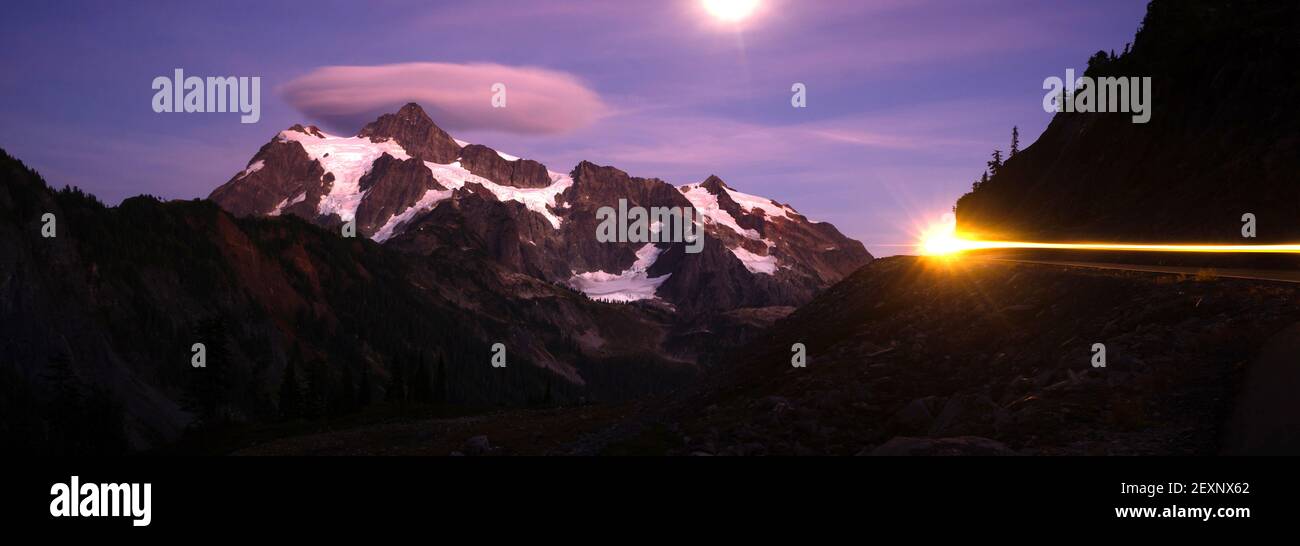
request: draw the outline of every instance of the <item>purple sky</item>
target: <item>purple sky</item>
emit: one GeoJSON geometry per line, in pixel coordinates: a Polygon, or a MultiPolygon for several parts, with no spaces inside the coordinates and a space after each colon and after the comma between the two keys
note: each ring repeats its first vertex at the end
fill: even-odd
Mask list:
{"type": "Polygon", "coordinates": [[[181,6],[174,2],[29,2],[8,6],[0,27],[0,146],[42,172],[54,186],[78,185],[112,204],[142,192],[169,198],[200,198],[241,170],[257,149],[282,129],[300,121],[352,133],[361,114],[340,109],[419,100],[452,136],[544,162],[553,170],[566,171],[583,159],[683,185],[716,173],[737,189],[786,202],[815,220],[831,221],[878,256],[909,252],[916,226],[939,218],[978,176],[991,149],[1007,149],[1011,126],[1019,125],[1024,146],[1033,141],[1051,118],[1042,109],[1042,80],[1078,68],[1098,49],[1122,49],[1135,33],[1146,7],[1142,0],[1037,1],[1017,0],[764,0],[760,13],[737,28],[707,18],[698,0],[477,0],[434,2],[263,2],[210,2],[181,6]],[[234,114],[154,114],[150,81],[176,68],[198,76],[262,76],[262,121],[244,126],[234,114]],[[496,78],[507,84],[509,105],[503,112],[487,108],[490,89],[475,100],[464,93],[496,78]],[[790,88],[795,81],[807,84],[808,109],[792,109],[790,88]]]}

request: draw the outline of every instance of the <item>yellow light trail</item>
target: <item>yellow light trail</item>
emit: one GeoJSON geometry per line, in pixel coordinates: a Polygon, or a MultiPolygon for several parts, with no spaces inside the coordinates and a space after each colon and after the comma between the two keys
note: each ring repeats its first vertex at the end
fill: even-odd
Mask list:
{"type": "Polygon", "coordinates": [[[953,225],[945,224],[933,228],[923,234],[917,248],[919,253],[926,256],[948,256],[974,250],[1015,249],[1070,250],[1196,253],[1300,253],[1300,244],[1229,245],[1225,244],[1149,244],[1127,243],[1058,243],[1011,241],[984,241],[964,238],[956,233],[953,225]]]}

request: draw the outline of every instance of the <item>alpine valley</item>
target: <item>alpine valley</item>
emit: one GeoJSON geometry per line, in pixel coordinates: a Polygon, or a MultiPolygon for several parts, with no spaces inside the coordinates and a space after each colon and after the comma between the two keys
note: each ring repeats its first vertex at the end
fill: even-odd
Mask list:
{"type": "Polygon", "coordinates": [[[274,437],[305,423],[416,411],[473,415],[496,408],[543,407],[623,400],[678,389],[817,293],[873,260],[864,247],[829,224],[811,221],[788,205],[736,190],[716,176],[681,187],[584,161],[566,172],[450,137],[417,104],[407,104],[349,136],[329,134],[314,126],[296,125],[278,133],[207,200],[166,202],[143,195],[111,208],[77,189],[51,190],[34,171],[5,154],[0,188],[5,272],[0,320],[9,325],[0,341],[7,359],[5,433],[24,451],[43,453],[123,452],[201,446],[226,430],[259,430],[274,437]],[[688,243],[598,242],[599,209],[628,207],[692,209],[703,236],[702,252],[687,252],[688,243]],[[57,238],[40,237],[43,214],[57,217],[57,238]],[[194,343],[206,345],[206,367],[190,366],[194,343]],[[505,370],[489,365],[498,342],[507,353],[505,370]],[[357,236],[342,236],[347,223],[357,236]]]}

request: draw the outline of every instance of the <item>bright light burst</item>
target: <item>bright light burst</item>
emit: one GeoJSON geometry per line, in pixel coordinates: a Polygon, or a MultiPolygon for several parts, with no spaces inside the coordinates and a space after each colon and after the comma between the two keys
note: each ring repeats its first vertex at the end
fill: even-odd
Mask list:
{"type": "Polygon", "coordinates": [[[713,16],[721,21],[731,23],[736,23],[744,20],[751,16],[756,10],[759,4],[759,0],[703,0],[703,4],[706,10],[713,16]]]}
{"type": "Polygon", "coordinates": [[[964,238],[956,232],[955,223],[944,222],[929,229],[923,234],[916,248],[922,256],[952,257],[963,252],[977,250],[1010,249],[1075,250],[1150,252],[1202,253],[1300,253],[1300,244],[1242,245],[1207,244],[1144,244],[1122,243],[1057,243],[1006,241],[983,241],[964,238]]]}
{"type": "Polygon", "coordinates": [[[919,253],[926,256],[945,256],[963,252],[965,241],[956,235],[956,225],[955,216],[949,214],[944,217],[943,221],[927,229],[921,234],[920,241],[917,248],[919,253]]]}

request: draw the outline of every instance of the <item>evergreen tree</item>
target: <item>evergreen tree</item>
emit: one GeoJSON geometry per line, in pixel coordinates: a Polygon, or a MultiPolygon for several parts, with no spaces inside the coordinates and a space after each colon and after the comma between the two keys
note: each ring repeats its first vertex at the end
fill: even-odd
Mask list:
{"type": "Polygon", "coordinates": [[[360,382],[358,388],[358,403],[360,407],[364,408],[369,406],[372,402],[370,380],[370,373],[369,366],[363,366],[361,373],[360,382]]]}
{"type": "Polygon", "coordinates": [[[432,389],[433,380],[428,365],[421,354],[418,358],[417,370],[415,374],[411,388],[413,399],[421,403],[428,403],[433,401],[434,395],[432,389]]]}
{"type": "Polygon", "coordinates": [[[303,413],[303,391],[297,376],[300,357],[296,348],[294,356],[289,359],[280,387],[280,414],[283,419],[290,420],[301,417],[303,413]]]}
{"type": "Polygon", "coordinates": [[[44,444],[57,455],[71,455],[80,450],[75,432],[77,428],[80,415],[78,409],[81,405],[82,391],[79,380],[73,373],[68,359],[60,354],[50,358],[44,373],[43,378],[48,386],[49,404],[44,416],[47,424],[44,444]]]}
{"type": "Polygon", "coordinates": [[[228,420],[227,413],[234,392],[232,363],[227,345],[228,337],[225,322],[221,317],[214,317],[201,321],[195,329],[193,338],[204,344],[205,352],[205,366],[200,368],[190,368],[186,370],[189,379],[182,404],[185,409],[195,415],[198,426],[221,424],[228,420]]]}
{"type": "Polygon", "coordinates": [[[306,396],[304,398],[305,403],[304,408],[306,417],[314,419],[321,418],[329,415],[332,389],[328,368],[325,362],[320,360],[315,360],[307,366],[306,396]]]}
{"type": "Polygon", "coordinates": [[[1019,137],[1018,126],[1013,126],[1012,137],[1010,149],[1008,158],[1013,158],[1018,154],[1019,150],[1020,141],[1019,137]]]}
{"type": "MultiPolygon", "coordinates": [[[[62,354],[50,358],[42,377],[46,384],[48,398],[43,404],[32,397],[24,397],[34,404],[28,409],[44,421],[43,426],[37,426],[32,439],[45,454],[65,456],[114,455],[126,452],[128,446],[125,433],[121,408],[108,391],[93,385],[87,385],[73,372],[70,359],[62,354]]],[[[15,445],[15,450],[23,447],[15,445]]],[[[22,440],[9,437],[5,439],[22,440]]]]}
{"type": "Polygon", "coordinates": [[[401,412],[405,412],[408,390],[407,379],[405,375],[405,361],[403,356],[399,353],[393,357],[392,366],[391,364],[389,386],[385,397],[385,401],[390,403],[397,402],[401,412]]]}
{"type": "Polygon", "coordinates": [[[433,394],[435,403],[442,404],[446,403],[448,397],[447,392],[447,379],[443,354],[439,354],[435,373],[433,394]]]}
{"type": "Polygon", "coordinates": [[[339,414],[342,415],[350,414],[356,411],[358,407],[358,399],[356,389],[351,370],[346,366],[342,369],[340,385],[336,402],[330,406],[339,414]]]}
{"type": "Polygon", "coordinates": [[[1104,51],[1100,50],[1089,59],[1087,68],[1084,75],[1093,76],[1097,76],[1103,72],[1113,57],[1104,51]]]}
{"type": "Polygon", "coordinates": [[[992,154],[992,158],[988,163],[988,177],[996,177],[1003,164],[1002,151],[995,149],[992,154]]]}

